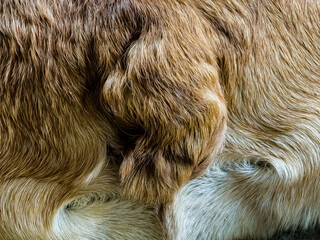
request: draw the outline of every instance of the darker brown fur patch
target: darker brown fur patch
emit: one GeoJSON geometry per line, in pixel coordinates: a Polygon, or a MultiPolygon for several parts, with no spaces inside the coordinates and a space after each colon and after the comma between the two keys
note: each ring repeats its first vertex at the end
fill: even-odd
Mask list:
{"type": "Polygon", "coordinates": [[[57,181],[72,190],[77,184],[81,185],[90,172],[98,165],[106,146],[118,160],[122,182],[123,192],[131,198],[150,203],[164,203],[171,200],[175,192],[185,183],[202,172],[222,146],[226,112],[216,70],[215,35],[209,23],[201,17],[194,6],[173,1],[162,3],[138,1],[85,1],[81,4],[76,1],[57,1],[55,5],[45,0],[33,2],[11,0],[0,3],[0,85],[1,180],[22,177],[30,177],[44,181],[57,181]]]}
{"type": "MultiPolygon", "coordinates": [[[[106,110],[122,135],[127,137],[131,142],[123,141],[124,157],[120,171],[124,193],[135,199],[152,203],[163,203],[171,200],[175,191],[190,179],[200,174],[212,160],[222,145],[226,114],[223,97],[219,86],[216,68],[214,34],[209,24],[197,15],[197,10],[192,7],[172,1],[165,4],[159,3],[145,3],[134,1],[134,5],[127,7],[126,12],[135,12],[140,17],[129,20],[136,23],[128,37],[129,41],[124,47],[123,55],[116,60],[114,67],[106,78],[103,93],[106,110]],[[179,14],[178,9],[186,14],[179,14]]],[[[124,19],[119,18],[120,22],[124,19]]]]}

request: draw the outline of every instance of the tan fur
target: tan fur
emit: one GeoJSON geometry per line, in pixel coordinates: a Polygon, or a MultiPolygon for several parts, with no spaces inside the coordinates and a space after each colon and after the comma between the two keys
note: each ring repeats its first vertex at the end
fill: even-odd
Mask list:
{"type": "MultiPolygon", "coordinates": [[[[175,1],[131,1],[132,7],[125,10],[135,15],[135,19],[128,19],[129,23],[133,24],[126,47],[122,49],[122,56],[117,59],[107,76],[103,91],[107,109],[125,139],[130,142],[125,144],[123,153],[124,157],[120,171],[124,192],[135,199],[152,203],[164,203],[170,201],[175,191],[190,179],[200,175],[205,169],[222,147],[223,135],[225,130],[226,110],[218,79],[214,39],[214,35],[210,26],[188,2],[182,3],[175,1]],[[202,94],[206,92],[212,94],[214,98],[208,98],[202,94]]],[[[115,27],[124,31],[127,26],[115,27]]]]}
{"type": "Polygon", "coordinates": [[[168,236],[173,239],[217,239],[262,238],[270,236],[275,230],[301,226],[307,227],[318,222],[320,134],[319,32],[320,3],[315,0],[310,1],[174,0],[161,1],[133,0],[92,0],[74,1],[52,0],[5,0],[0,2],[0,219],[0,234],[3,239],[163,239],[161,224],[154,210],[132,200],[154,204],[165,203],[168,236]],[[187,184],[173,200],[174,194],[191,179],[201,175],[211,162],[215,162],[206,175],[187,184]]]}
{"type": "Polygon", "coordinates": [[[203,15],[211,24],[218,39],[215,53],[217,57],[219,79],[228,108],[228,127],[224,149],[205,176],[187,184],[177,196],[167,212],[167,225],[172,239],[212,239],[216,240],[243,239],[258,239],[270,237],[276,230],[286,230],[290,228],[307,228],[319,223],[320,189],[320,67],[319,39],[320,25],[320,2],[315,0],[311,1],[221,1],[205,1],[194,1],[203,15]]]}
{"type": "Polygon", "coordinates": [[[98,163],[97,155],[103,144],[107,144],[111,153],[118,158],[123,192],[131,198],[153,204],[169,202],[177,190],[190,179],[200,175],[221,149],[226,121],[226,109],[218,79],[214,33],[211,27],[195,8],[188,4],[171,1],[166,2],[140,1],[83,1],[78,4],[67,1],[33,1],[30,5],[25,1],[10,1],[2,2],[1,29],[2,62],[1,66],[3,110],[6,114],[2,118],[4,157],[2,163],[16,162],[13,172],[6,164],[7,173],[3,173],[5,178],[22,176],[39,178],[58,179],[68,184],[82,180],[98,163]],[[215,97],[207,97],[204,92],[215,97]],[[185,38],[194,34],[195,37],[185,38]]]}
{"type": "Polygon", "coordinates": [[[90,1],[38,0],[32,1],[8,0],[0,2],[0,239],[31,239],[162,239],[162,227],[155,210],[124,198],[119,190],[118,173],[119,169],[113,166],[116,161],[111,161],[107,150],[118,146],[116,133],[101,105],[108,102],[99,102],[102,86],[116,56],[115,51],[123,51],[117,44],[126,43],[125,33],[121,32],[118,38],[113,33],[125,30],[112,25],[116,22],[127,23],[121,14],[122,3],[118,1],[90,1]]]}

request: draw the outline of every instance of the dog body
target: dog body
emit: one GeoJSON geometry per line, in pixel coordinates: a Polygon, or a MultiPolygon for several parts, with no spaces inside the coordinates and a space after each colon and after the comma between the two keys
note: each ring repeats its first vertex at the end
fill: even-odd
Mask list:
{"type": "Polygon", "coordinates": [[[110,56],[112,41],[107,40],[111,32],[108,20],[113,17],[114,3],[105,1],[33,1],[5,0],[0,2],[0,140],[0,240],[21,239],[60,239],[162,239],[162,226],[153,209],[121,197],[118,174],[119,168],[112,163],[107,155],[107,147],[116,142],[115,134],[99,106],[99,77],[113,61],[94,54],[100,51],[97,46],[101,47],[106,55],[110,56]],[[104,61],[101,68],[99,61],[104,61]]]}
{"type": "Polygon", "coordinates": [[[318,222],[320,134],[319,29],[319,1],[226,1],[192,0],[188,1],[100,0],[66,1],[62,0],[5,0],[0,2],[0,175],[1,203],[0,236],[5,239],[163,239],[162,227],[154,209],[125,198],[121,192],[135,200],[156,204],[167,203],[165,216],[169,239],[231,239],[269,236],[278,229],[310,226],[318,222]],[[171,202],[176,191],[191,179],[200,175],[213,160],[214,164],[204,176],[187,184],[171,202]]]}
{"type": "Polygon", "coordinates": [[[228,107],[228,126],[224,150],[204,176],[189,183],[178,194],[168,213],[168,225],[173,239],[257,239],[269,237],[278,230],[287,230],[291,228],[307,228],[319,223],[320,187],[320,76],[319,27],[320,17],[320,1],[200,1],[199,5],[202,12],[211,23],[219,39],[218,55],[219,78],[228,107]]]}

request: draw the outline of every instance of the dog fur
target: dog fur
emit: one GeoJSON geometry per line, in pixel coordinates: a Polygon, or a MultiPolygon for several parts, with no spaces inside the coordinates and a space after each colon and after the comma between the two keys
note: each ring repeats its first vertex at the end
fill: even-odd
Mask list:
{"type": "Polygon", "coordinates": [[[128,34],[127,43],[117,47],[119,53],[105,78],[103,93],[107,111],[124,138],[126,143],[122,152],[124,156],[120,171],[124,192],[134,199],[151,203],[165,203],[170,202],[175,192],[184,184],[192,178],[199,176],[204,171],[220,150],[222,146],[226,123],[226,107],[218,79],[213,30],[208,23],[188,1],[183,2],[173,1],[129,1],[124,9],[135,17],[128,20],[133,26],[116,26],[120,31],[128,34]]]}
{"type": "Polygon", "coordinates": [[[113,34],[126,29],[114,28],[115,22],[121,21],[123,25],[130,21],[119,20],[118,14],[123,14],[124,2],[103,1],[5,0],[0,2],[0,165],[0,239],[6,240],[17,239],[30,240],[41,239],[163,239],[162,227],[154,209],[127,199],[120,192],[117,161],[111,161],[110,150],[120,146],[116,132],[101,105],[107,105],[107,101],[99,102],[103,84],[112,69],[114,50],[120,50],[116,44],[125,44],[128,39],[115,39],[113,34]]]}
{"type": "Polygon", "coordinates": [[[187,239],[191,240],[200,239],[228,240],[233,239],[266,239],[279,230],[287,230],[291,228],[305,228],[312,227],[319,223],[320,206],[320,67],[319,36],[320,28],[320,1],[218,1],[196,1],[195,2],[202,14],[211,24],[219,40],[216,55],[219,68],[219,79],[228,108],[228,129],[226,133],[224,149],[204,176],[187,184],[179,193],[167,211],[167,225],[172,239],[178,240],[187,239]]]}
{"type": "Polygon", "coordinates": [[[266,238],[279,229],[312,226],[319,221],[320,108],[319,31],[320,1],[248,0],[168,0],[164,1],[130,0],[89,0],[75,1],[53,0],[2,0],[0,4],[0,174],[0,236],[5,239],[163,239],[162,227],[155,210],[133,200],[157,205],[164,204],[167,234],[170,239],[231,239],[266,238]],[[204,176],[189,183],[173,198],[175,193],[189,180],[202,174],[211,162],[215,162],[204,176]],[[120,171],[120,184],[117,175],[120,171]]]}
{"type": "Polygon", "coordinates": [[[175,192],[190,179],[200,175],[221,149],[226,125],[226,108],[218,80],[217,66],[211,27],[191,5],[172,1],[167,2],[119,0],[102,1],[61,1],[38,0],[32,2],[12,0],[1,3],[1,32],[2,62],[1,66],[3,110],[6,114],[2,118],[3,136],[12,140],[2,144],[7,155],[1,160],[5,164],[15,162],[13,171],[7,166],[8,175],[4,172],[4,179],[19,175],[50,179],[58,172],[60,180],[82,178],[99,163],[98,154],[103,144],[108,145],[109,153],[117,157],[120,166],[121,183],[124,193],[132,199],[155,204],[170,202],[175,192]],[[196,31],[197,37],[185,38],[186,34],[190,36],[196,31]],[[192,16],[191,24],[186,16],[192,16]]]}

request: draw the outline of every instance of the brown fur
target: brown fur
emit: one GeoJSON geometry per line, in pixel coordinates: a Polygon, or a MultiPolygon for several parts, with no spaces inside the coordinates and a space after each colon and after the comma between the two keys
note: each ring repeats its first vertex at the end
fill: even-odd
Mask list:
{"type": "MultiPolygon", "coordinates": [[[[287,182],[279,188],[295,187],[299,191],[297,180],[317,179],[319,161],[319,89],[319,25],[319,1],[244,1],[174,0],[158,1],[136,0],[92,0],[74,1],[52,0],[6,0],[0,2],[0,147],[1,231],[14,239],[16,234],[21,237],[29,229],[35,229],[25,239],[35,237],[46,239],[48,230],[54,228],[54,220],[61,208],[86,197],[96,187],[99,196],[105,192],[126,203],[150,217],[154,229],[158,222],[152,211],[119,195],[114,165],[119,168],[122,193],[132,199],[154,204],[171,202],[176,191],[189,180],[200,175],[220,152],[226,138],[224,150],[220,159],[234,161],[255,157],[262,158],[279,176],[279,184],[285,177],[287,182]],[[99,179],[109,179],[110,184],[104,186],[99,179]],[[228,130],[225,134],[228,109],[228,130]]],[[[155,238],[161,238],[160,229],[155,238]]],[[[54,233],[51,238],[58,238],[54,233]]]]}
{"type": "Polygon", "coordinates": [[[214,36],[210,27],[199,15],[196,9],[184,4],[173,1],[163,2],[133,1],[135,5],[125,9],[138,18],[130,36],[124,48],[119,47],[120,53],[106,79],[103,91],[107,109],[126,141],[123,152],[124,156],[120,171],[124,192],[136,199],[151,202],[166,202],[172,198],[172,194],[192,177],[196,177],[203,172],[222,146],[225,127],[226,113],[224,102],[218,80],[215,51],[214,36]],[[204,96],[206,92],[215,94],[215,98],[209,99],[204,96]]]}
{"type": "Polygon", "coordinates": [[[41,0],[30,3],[23,1],[6,1],[1,4],[1,100],[3,113],[1,119],[2,145],[2,179],[30,177],[44,181],[56,181],[73,189],[73,185],[81,185],[84,179],[102,159],[98,157],[105,145],[122,161],[120,170],[123,192],[132,198],[151,203],[168,202],[172,197],[174,192],[191,178],[200,175],[221,147],[226,116],[223,99],[217,78],[216,63],[208,28],[203,30],[197,26],[206,24],[189,5],[172,2],[161,4],[133,1],[85,1],[81,3],[58,1],[49,6],[50,1],[41,0]],[[216,93],[217,98],[209,100],[203,97],[203,91],[216,93]],[[189,39],[184,37],[186,33],[191,34],[197,30],[198,39],[189,39]],[[194,22],[189,24],[183,16],[189,13],[194,22]],[[177,14],[176,9],[185,13],[177,14]]]}
{"type": "Polygon", "coordinates": [[[97,155],[104,143],[109,145],[113,153],[123,158],[120,171],[123,190],[131,198],[150,203],[166,202],[172,199],[173,193],[191,178],[200,175],[222,146],[226,115],[223,98],[218,80],[214,46],[210,26],[188,5],[172,1],[165,4],[128,1],[85,1],[79,4],[56,1],[53,7],[45,1],[36,1],[29,5],[22,1],[7,1],[2,4],[2,27],[1,31],[2,61],[1,65],[3,109],[4,115],[2,119],[4,156],[2,161],[7,172],[3,172],[3,178],[18,177],[53,178],[70,183],[70,179],[80,180],[97,165],[97,155]],[[203,92],[214,93],[216,97],[210,100],[203,96],[203,92]],[[185,38],[185,33],[191,36],[195,31],[197,38],[185,38]],[[13,172],[8,163],[17,162],[13,172]]]}
{"type": "Polygon", "coordinates": [[[111,156],[118,160],[113,163],[120,165],[122,193],[133,199],[149,203],[165,203],[171,201],[174,193],[186,182],[202,173],[222,147],[226,116],[226,110],[218,79],[217,67],[212,30],[196,9],[187,4],[171,1],[161,3],[145,1],[53,1],[45,0],[29,1],[9,0],[0,2],[0,107],[1,157],[0,186],[3,198],[2,205],[5,210],[2,215],[4,226],[15,226],[19,229],[28,229],[25,219],[29,219],[31,223],[48,229],[53,227],[52,219],[57,215],[57,211],[69,201],[73,201],[85,189],[89,188],[107,165],[111,156]],[[202,92],[214,93],[214,97],[207,99],[202,92]],[[38,220],[31,221],[36,211],[39,216],[38,220]],[[185,38],[186,34],[191,36],[195,32],[197,37],[185,38]]]}
{"type": "Polygon", "coordinates": [[[120,196],[117,178],[113,171],[118,171],[109,160],[107,150],[119,146],[116,126],[110,124],[109,119],[100,104],[108,105],[107,101],[99,102],[103,84],[127,41],[124,28],[114,25],[119,21],[125,24],[129,21],[120,2],[104,1],[48,1],[44,0],[34,1],[9,0],[0,2],[0,196],[1,200],[0,233],[1,239],[87,239],[94,236],[99,240],[103,236],[108,239],[128,239],[128,236],[139,239],[162,238],[161,225],[154,211],[120,196]],[[81,209],[67,210],[78,199],[85,199],[81,209]],[[87,219],[92,219],[90,226],[76,230],[87,219]],[[97,231],[101,224],[108,225],[108,230],[97,231]],[[68,233],[62,229],[69,224],[74,224],[68,233]],[[99,197],[91,198],[92,194],[99,197]],[[122,228],[127,225],[128,229],[122,228]]]}
{"type": "Polygon", "coordinates": [[[291,228],[307,228],[319,224],[320,182],[319,174],[320,168],[320,46],[320,1],[268,0],[258,1],[232,0],[202,0],[194,1],[202,15],[211,25],[217,39],[215,52],[218,69],[219,80],[228,108],[228,127],[225,137],[225,146],[206,175],[187,184],[176,198],[167,215],[168,226],[171,238],[176,240],[189,239],[264,239],[270,237],[277,230],[287,230],[291,228]]]}

